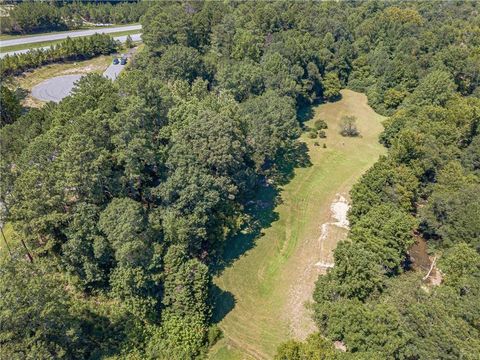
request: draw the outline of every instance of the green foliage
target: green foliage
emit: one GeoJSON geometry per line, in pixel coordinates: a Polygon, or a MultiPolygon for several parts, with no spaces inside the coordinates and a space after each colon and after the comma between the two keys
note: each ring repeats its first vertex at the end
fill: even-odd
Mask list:
{"type": "Polygon", "coordinates": [[[407,251],[414,242],[412,234],[413,230],[416,226],[416,222],[414,218],[407,213],[402,211],[392,204],[383,204],[372,208],[372,209],[358,220],[352,228],[349,235],[352,241],[363,244],[365,248],[375,254],[383,268],[393,271],[399,271],[402,263],[404,261],[407,251]]]}
{"type": "Polygon", "coordinates": [[[328,127],[326,123],[323,119],[319,119],[315,121],[314,126],[316,130],[320,130],[327,129],[328,127]]]}
{"type": "Polygon", "coordinates": [[[0,123],[0,128],[8,124],[14,123],[21,114],[22,108],[18,99],[14,92],[9,89],[3,82],[0,86],[0,110],[1,114],[0,123]]]}
{"type": "Polygon", "coordinates": [[[323,95],[327,100],[332,101],[336,99],[340,96],[341,84],[337,74],[332,72],[331,72],[326,74],[322,82],[323,90],[323,95]]]}
{"type": "Polygon", "coordinates": [[[465,243],[459,242],[446,252],[444,256],[440,259],[439,266],[444,277],[444,283],[451,286],[460,287],[465,286],[471,276],[479,277],[480,265],[480,255],[470,246],[465,243]]]}
{"type": "Polygon", "coordinates": [[[206,328],[200,316],[192,315],[181,316],[171,312],[166,312],[162,321],[162,328],[152,336],[147,345],[146,352],[148,359],[171,359],[175,360],[194,359],[200,354],[206,337],[206,328]]]}
{"type": "Polygon", "coordinates": [[[14,260],[2,265],[0,287],[2,295],[0,299],[0,340],[2,357],[23,358],[53,358],[64,359],[88,357],[92,348],[92,344],[84,331],[88,326],[71,307],[73,302],[71,297],[64,289],[64,285],[59,281],[40,263],[30,264],[22,260],[14,260]]]}
{"type": "Polygon", "coordinates": [[[134,45],[133,41],[130,35],[127,35],[125,42],[125,47],[128,48],[133,48],[134,46],[134,45]]]}
{"type": "Polygon", "coordinates": [[[90,22],[103,24],[114,23],[114,24],[138,22],[140,18],[145,12],[148,7],[148,2],[132,2],[120,0],[113,2],[44,2],[22,1],[15,5],[9,13],[8,21],[2,20],[2,32],[27,34],[39,32],[55,31],[79,28],[84,22],[90,22]]]}
{"type": "Polygon", "coordinates": [[[143,31],[142,37],[145,43],[153,49],[159,51],[164,51],[170,45],[180,45],[187,46],[193,43],[191,29],[191,24],[192,18],[191,14],[187,13],[182,5],[178,3],[171,3],[166,6],[163,3],[157,2],[152,5],[142,19],[143,31]]]}
{"type": "Polygon", "coordinates": [[[34,49],[26,53],[10,55],[6,56],[0,60],[0,75],[2,79],[9,75],[17,75],[27,70],[36,68],[53,62],[82,59],[88,59],[100,55],[106,55],[116,51],[118,47],[118,42],[108,35],[104,34],[95,34],[88,37],[72,38],[68,38],[64,41],[47,49],[34,49]]]}
{"type": "Polygon", "coordinates": [[[9,32],[24,33],[65,30],[67,27],[61,17],[61,13],[58,8],[43,2],[38,3],[32,2],[23,2],[13,7],[14,8],[8,13],[11,19],[9,32]]]}
{"type": "Polygon", "coordinates": [[[455,95],[456,86],[452,79],[450,74],[444,71],[433,71],[424,77],[419,83],[412,94],[405,100],[407,105],[415,105],[419,106],[430,105],[438,105],[443,106],[455,95]]]}
{"type": "MultiPolygon", "coordinates": [[[[25,31],[49,30],[56,26],[77,27],[82,21],[123,22],[142,20],[145,50],[136,56],[131,68],[114,83],[95,74],[81,79],[69,98],[20,116],[18,105],[2,85],[2,105],[0,198],[5,207],[5,217],[34,255],[34,265],[14,259],[1,268],[0,345],[9,358],[142,358],[193,359],[204,355],[206,345],[214,343],[215,333],[208,335],[211,306],[209,299],[213,263],[218,262],[227,238],[252,225],[244,209],[266,179],[288,178],[285,169],[299,161],[297,137],[301,133],[295,110],[322,98],[335,101],[344,85],[364,90],[375,109],[390,115],[380,140],[390,149],[351,189],[350,236],[334,252],[335,266],[317,281],[314,297],[315,319],[321,331],[303,343],[291,341],[279,348],[278,359],[474,359],[479,352],[478,311],[479,182],[478,65],[478,26],[475,3],[448,2],[439,6],[427,2],[390,4],[385,2],[250,2],[240,3],[208,2],[142,3],[70,3],[66,4],[26,3],[20,6],[25,31]],[[444,284],[429,290],[409,268],[408,252],[415,234],[423,236],[443,254],[438,266],[444,273],[444,284]],[[343,341],[348,352],[335,352],[330,340],[343,341]]],[[[99,35],[86,39],[70,39],[52,49],[1,59],[2,78],[55,61],[82,59],[115,51],[116,45],[109,36],[99,35]]],[[[346,135],[358,135],[353,119],[346,119],[346,135]]],[[[314,136],[322,135],[327,124],[317,120],[314,136]]]]}
{"type": "Polygon", "coordinates": [[[359,131],[356,124],[356,118],[353,116],[343,116],[341,120],[340,129],[340,133],[342,136],[349,137],[355,137],[360,135],[359,131]]]}
{"type": "Polygon", "coordinates": [[[243,103],[240,109],[241,116],[247,127],[247,137],[246,142],[257,169],[264,169],[275,164],[281,155],[279,151],[287,151],[295,146],[295,139],[299,136],[300,132],[299,126],[296,117],[295,103],[291,98],[284,96],[280,96],[272,91],[268,91],[260,96],[248,100],[243,103]]]}
{"type": "Polygon", "coordinates": [[[202,75],[203,71],[202,66],[202,61],[198,52],[198,51],[192,48],[179,45],[172,45],[166,50],[159,61],[158,70],[161,77],[167,80],[186,80],[191,82],[196,78],[202,75]]]}
{"type": "Polygon", "coordinates": [[[328,360],[337,359],[339,352],[335,352],[333,345],[327,340],[323,338],[320,334],[316,333],[308,337],[305,342],[299,342],[294,340],[290,340],[280,345],[275,356],[274,360],[328,360]]]}

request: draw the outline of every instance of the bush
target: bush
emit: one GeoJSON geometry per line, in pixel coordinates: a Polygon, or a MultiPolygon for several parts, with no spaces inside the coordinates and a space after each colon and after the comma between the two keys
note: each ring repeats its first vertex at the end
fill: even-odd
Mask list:
{"type": "Polygon", "coordinates": [[[341,118],[340,133],[343,136],[350,137],[354,137],[359,136],[359,132],[356,125],[356,120],[357,120],[355,116],[345,116],[341,118]]]}
{"type": "Polygon", "coordinates": [[[317,131],[313,130],[311,130],[308,134],[309,138],[313,139],[317,138],[317,131]]]}
{"type": "Polygon", "coordinates": [[[325,121],[321,119],[317,120],[316,120],[314,124],[315,129],[318,130],[327,129],[328,127],[325,121]]]}
{"type": "Polygon", "coordinates": [[[327,148],[327,146],[324,142],[323,147],[323,148],[327,148]]]}
{"type": "Polygon", "coordinates": [[[318,137],[321,138],[326,138],[326,134],[324,130],[319,130],[318,133],[318,137]]]}

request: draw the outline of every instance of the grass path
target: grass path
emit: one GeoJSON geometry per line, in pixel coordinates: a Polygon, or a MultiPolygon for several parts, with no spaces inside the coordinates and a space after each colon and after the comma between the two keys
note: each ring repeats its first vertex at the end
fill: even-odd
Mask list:
{"type": "Polygon", "coordinates": [[[316,329],[304,303],[310,300],[316,278],[324,270],[314,264],[331,259],[331,252],[338,241],[345,237],[347,230],[339,229],[334,231],[327,238],[320,241],[321,225],[331,221],[330,206],[340,194],[348,198],[349,189],[368,168],[376,161],[383,150],[377,140],[382,127],[380,122],[383,118],[369,107],[365,95],[344,89],[341,101],[321,105],[314,109],[316,114],[306,125],[312,126],[315,120],[321,118],[325,120],[329,126],[326,139],[308,139],[304,133],[302,140],[307,143],[312,167],[295,169],[295,177],[280,191],[281,203],[275,208],[278,218],[270,227],[263,230],[263,235],[257,239],[254,247],[243,255],[214,280],[216,285],[233,296],[235,304],[219,324],[224,333],[224,338],[213,347],[209,355],[210,359],[271,359],[279,343],[291,337],[303,338],[316,329]],[[345,115],[355,115],[358,120],[358,127],[362,136],[358,138],[343,138],[338,133],[340,118],[345,115]],[[316,140],[321,146],[313,146],[316,140]],[[324,142],[328,148],[323,148],[324,142]]]}

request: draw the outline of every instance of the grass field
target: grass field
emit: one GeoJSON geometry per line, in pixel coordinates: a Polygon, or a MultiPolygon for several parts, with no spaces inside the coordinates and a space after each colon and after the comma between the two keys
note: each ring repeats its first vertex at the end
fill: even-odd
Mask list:
{"type": "Polygon", "coordinates": [[[220,301],[215,314],[226,314],[219,324],[225,336],[210,351],[209,358],[214,360],[259,359],[272,359],[278,344],[292,337],[303,338],[316,329],[304,304],[310,300],[316,278],[324,270],[316,263],[331,259],[331,253],[337,242],[346,236],[346,229],[333,230],[326,239],[320,238],[322,225],[331,221],[332,216],[330,206],[340,194],[348,198],[349,189],[361,175],[376,161],[383,150],[377,139],[382,128],[381,123],[382,117],[374,112],[367,104],[366,96],[349,90],[343,90],[341,101],[321,105],[315,108],[313,118],[305,124],[313,127],[314,120],[323,118],[329,126],[326,139],[308,139],[305,133],[301,138],[308,145],[311,166],[296,169],[294,178],[280,191],[281,203],[275,208],[276,220],[267,228],[263,229],[263,235],[256,239],[253,246],[213,281],[229,297],[229,301],[220,301]],[[361,138],[343,138],[338,134],[340,118],[345,115],[357,116],[361,138]],[[319,142],[319,146],[314,146],[314,142],[319,142]]]}

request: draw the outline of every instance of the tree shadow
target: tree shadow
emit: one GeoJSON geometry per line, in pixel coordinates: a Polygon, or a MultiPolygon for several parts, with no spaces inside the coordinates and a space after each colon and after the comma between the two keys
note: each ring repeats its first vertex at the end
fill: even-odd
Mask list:
{"type": "Polygon", "coordinates": [[[308,152],[308,148],[305,142],[297,142],[295,146],[282,153],[281,153],[275,166],[276,172],[273,178],[276,184],[281,185],[286,185],[294,176],[294,172],[295,168],[303,168],[312,166],[308,152]]]}
{"type": "Polygon", "coordinates": [[[305,104],[307,105],[300,106],[297,110],[297,118],[302,129],[303,131],[305,126],[304,123],[312,119],[313,119],[314,115],[313,106],[312,104],[305,104]]]}
{"type": "MultiPolygon", "coordinates": [[[[277,161],[266,170],[267,176],[261,178],[251,199],[244,204],[244,212],[248,220],[237,234],[228,238],[225,242],[221,256],[210,267],[213,275],[219,276],[228,267],[256,246],[256,242],[273,223],[279,219],[279,214],[275,210],[276,206],[282,203],[280,188],[288,183],[293,177],[296,168],[308,167],[312,165],[308,152],[308,146],[303,142],[297,141],[295,145],[280,152],[277,157],[277,161]]],[[[214,313],[212,317],[212,322],[218,322],[230,312],[235,305],[234,295],[221,289],[214,285],[212,290],[213,294],[214,313]]],[[[305,107],[297,114],[300,124],[312,118],[314,114],[312,105],[305,107]]]]}
{"type": "Polygon", "coordinates": [[[246,203],[244,212],[248,219],[241,230],[235,235],[227,239],[224,245],[223,252],[221,258],[217,259],[215,264],[210,267],[215,275],[220,275],[226,267],[230,266],[249,250],[253,248],[257,239],[263,235],[262,230],[270,227],[272,223],[278,219],[278,213],[273,210],[281,201],[277,188],[262,180],[252,199],[246,203]]]}
{"type": "Polygon", "coordinates": [[[236,303],[235,297],[231,292],[220,289],[217,285],[213,284],[211,288],[211,295],[210,293],[212,304],[215,304],[213,311],[211,319],[211,323],[216,324],[220,322],[234,307],[236,303]]]}

